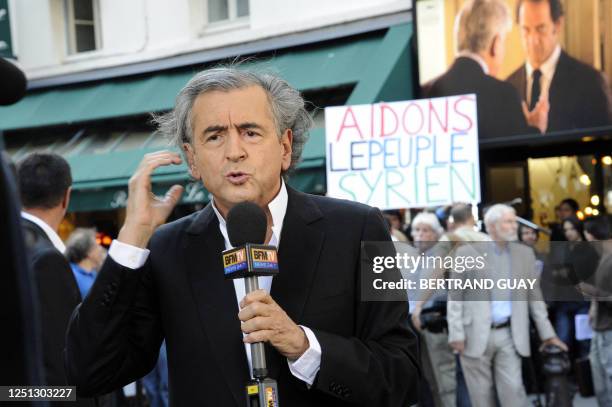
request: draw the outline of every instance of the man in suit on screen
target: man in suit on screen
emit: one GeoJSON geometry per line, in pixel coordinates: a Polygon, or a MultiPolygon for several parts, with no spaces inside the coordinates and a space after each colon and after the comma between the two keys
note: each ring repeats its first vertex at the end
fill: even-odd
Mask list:
{"type": "Polygon", "coordinates": [[[171,136],[184,153],[191,175],[201,181],[214,198],[203,210],[160,227],[180,197],[182,187],[173,186],[164,198],[152,198],[150,178],[155,167],[181,163],[180,155],[170,152],[147,154],[130,181],[126,220],[87,298],[73,316],[68,334],[67,363],[69,376],[77,381],[82,394],[96,394],[117,388],[148,372],[154,366],[163,338],[167,346],[171,404],[176,406],[215,405],[242,407],[246,403],[245,386],[251,374],[250,342],[266,342],[269,376],[278,381],[280,402],[288,406],[407,405],[415,401],[418,376],[415,335],[407,328],[407,302],[363,302],[359,293],[361,241],[391,241],[379,211],[360,204],[303,194],[286,185],[285,176],[299,160],[311,122],[300,94],[279,77],[229,68],[216,68],[199,73],[180,91],[174,110],[157,119],[162,131],[171,136]],[[220,252],[231,247],[225,222],[229,209],[243,201],[253,201],[265,211],[268,222],[266,244],[279,246],[279,275],[259,278],[261,289],[245,296],[243,280],[225,280],[220,252]]]}
{"type": "Polygon", "coordinates": [[[469,0],[464,4],[457,17],[455,33],[457,49],[457,57],[446,73],[424,86],[424,96],[428,98],[476,93],[477,99],[478,134],[480,140],[542,132],[546,128],[547,112],[548,107],[544,101],[528,117],[521,107],[520,97],[512,86],[496,78],[504,61],[506,37],[511,28],[512,21],[508,7],[503,0],[469,0]]]}
{"type": "Polygon", "coordinates": [[[612,105],[609,84],[602,73],[570,56],[560,47],[560,37],[563,29],[564,17],[563,7],[560,0],[520,0],[518,4],[517,13],[523,47],[527,56],[527,61],[506,79],[518,90],[525,107],[531,112],[538,103],[546,101],[550,104],[547,132],[612,125],[612,105]]]}

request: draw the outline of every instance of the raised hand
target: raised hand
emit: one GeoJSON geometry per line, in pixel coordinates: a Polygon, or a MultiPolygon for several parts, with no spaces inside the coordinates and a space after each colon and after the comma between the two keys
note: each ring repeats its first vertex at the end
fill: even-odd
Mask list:
{"type": "Polygon", "coordinates": [[[128,198],[125,222],[119,233],[118,241],[138,247],[144,248],[157,227],[164,223],[174,207],[178,202],[183,191],[183,187],[179,185],[173,185],[162,198],[153,195],[151,183],[151,175],[157,167],[182,163],[181,157],[177,153],[166,151],[160,151],[154,153],[146,154],[136,171],[130,179],[128,190],[128,198]]]}
{"type": "Polygon", "coordinates": [[[541,98],[537,103],[533,110],[529,111],[527,104],[523,101],[522,106],[523,112],[527,122],[530,126],[538,128],[542,134],[546,132],[548,125],[548,116],[550,108],[549,101],[545,98],[541,98]]]}

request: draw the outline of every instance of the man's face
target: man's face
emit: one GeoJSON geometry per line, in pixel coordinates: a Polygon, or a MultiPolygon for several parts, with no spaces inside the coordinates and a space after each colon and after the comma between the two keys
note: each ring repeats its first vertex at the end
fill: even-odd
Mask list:
{"type": "Polygon", "coordinates": [[[537,242],[538,238],[537,232],[535,230],[528,227],[524,227],[522,228],[521,229],[521,240],[526,244],[530,246],[535,246],[537,242]]]}
{"type": "Polygon", "coordinates": [[[515,214],[511,212],[507,212],[502,215],[499,221],[495,224],[495,228],[496,232],[495,240],[505,241],[509,242],[517,240],[517,234],[518,226],[515,214]]]}
{"type": "Polygon", "coordinates": [[[413,225],[411,232],[416,247],[422,250],[425,250],[432,246],[438,240],[438,236],[430,225],[424,223],[420,223],[413,225]]]}
{"type": "Polygon", "coordinates": [[[569,204],[565,203],[564,203],[560,205],[559,210],[560,219],[565,219],[574,215],[575,215],[575,213],[573,209],[569,204]]]}
{"type": "Polygon", "coordinates": [[[572,223],[568,221],[564,221],[566,222],[563,222],[563,228],[566,239],[571,242],[582,240],[580,233],[576,229],[572,223]]]}
{"type": "Polygon", "coordinates": [[[396,215],[386,214],[384,216],[389,222],[392,229],[401,230],[401,224],[400,220],[396,215]]]}
{"type": "Polygon", "coordinates": [[[559,38],[561,30],[562,18],[557,23],[553,22],[548,1],[541,1],[537,2],[529,1],[524,1],[521,6],[519,12],[519,22],[521,33],[522,44],[527,54],[528,61],[534,68],[538,69],[550,56],[559,42],[559,38]]]}
{"type": "Polygon", "coordinates": [[[192,143],[184,145],[192,174],[196,179],[201,179],[205,187],[214,196],[215,204],[224,217],[235,204],[245,201],[253,202],[264,208],[278,193],[281,183],[281,172],[289,168],[291,161],[291,149],[292,135],[291,130],[285,130],[281,137],[277,133],[276,128],[266,92],[257,85],[225,92],[221,91],[211,91],[197,97],[192,109],[192,124],[193,138],[192,143]]]}
{"type": "Polygon", "coordinates": [[[94,264],[93,268],[96,270],[100,269],[105,259],[107,253],[105,248],[96,242],[94,241],[93,245],[89,252],[87,256],[94,264]]]}

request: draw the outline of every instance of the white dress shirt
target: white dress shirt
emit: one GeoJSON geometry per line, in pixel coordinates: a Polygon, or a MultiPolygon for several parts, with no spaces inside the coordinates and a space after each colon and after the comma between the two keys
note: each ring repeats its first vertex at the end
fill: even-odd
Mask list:
{"type": "Polygon", "coordinates": [[[21,217],[34,223],[42,229],[50,240],[54,247],[64,255],[66,248],[63,242],[55,230],[54,230],[45,222],[41,219],[31,214],[21,211],[21,217]]]}
{"type": "MultiPolygon", "coordinates": [[[[550,86],[554,76],[561,53],[561,46],[557,44],[557,46],[548,59],[540,66],[539,70],[541,71],[542,75],[540,79],[540,100],[547,99],[549,98],[549,94],[550,86]]],[[[535,69],[527,60],[526,65],[526,101],[530,105],[533,80],[533,73],[535,69]]]]}
{"type": "MultiPolygon", "coordinates": [[[[321,347],[314,333],[308,327],[300,326],[304,331],[309,342],[309,347],[301,357],[294,361],[287,360],[291,372],[294,376],[312,386],[320,367],[321,359],[321,347]]],[[[149,250],[136,247],[114,240],[109,249],[109,257],[122,266],[135,269],[143,266],[149,254],[149,250]]],[[[268,208],[272,216],[272,236],[267,244],[278,247],[282,230],[283,221],[287,210],[288,196],[285,184],[281,181],[281,188],[276,197],[269,203],[268,208]]],[[[229,240],[226,222],[217,209],[213,200],[212,204],[214,212],[219,221],[219,228],[224,240],[226,250],[233,248],[229,240]]],[[[237,304],[245,297],[244,279],[233,279],[236,294],[237,304]]],[[[258,277],[259,287],[270,293],[273,276],[258,277]]],[[[244,344],[249,367],[249,373],[252,374],[251,344],[244,344]]]]}

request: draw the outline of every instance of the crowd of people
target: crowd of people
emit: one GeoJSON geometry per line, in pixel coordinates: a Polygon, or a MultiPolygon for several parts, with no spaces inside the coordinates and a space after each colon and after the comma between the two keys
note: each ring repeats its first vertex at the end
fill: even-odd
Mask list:
{"type": "MultiPolygon", "coordinates": [[[[612,405],[612,389],[609,339],[611,334],[611,263],[610,229],[606,216],[589,218],[583,221],[578,218],[578,203],[569,197],[559,204],[559,221],[548,225],[550,231],[516,216],[515,209],[505,204],[498,204],[485,208],[482,231],[477,227],[471,205],[458,203],[452,207],[418,213],[405,223],[403,210],[385,211],[385,216],[394,241],[409,244],[425,255],[460,255],[465,248],[492,245],[487,262],[494,277],[537,278],[539,288],[520,301],[506,293],[491,292],[484,300],[442,290],[409,290],[411,323],[421,338],[421,358],[425,379],[421,388],[420,406],[492,406],[497,402],[503,406],[527,406],[526,388],[538,392],[544,392],[539,351],[547,345],[552,345],[567,353],[572,362],[569,378],[572,384],[571,396],[582,386],[588,388],[589,361],[596,396],[600,406],[612,405]],[[588,319],[592,333],[587,335],[577,331],[581,315],[588,319]],[[546,244],[538,244],[543,233],[551,234],[546,244]]],[[[453,269],[417,270],[411,279],[434,278],[448,278],[453,269]]]]}
{"type": "MultiPolygon", "coordinates": [[[[611,360],[612,316],[611,286],[612,248],[609,225],[606,216],[589,218],[582,222],[577,216],[579,204],[569,197],[558,205],[558,222],[548,224],[548,230],[519,218],[511,206],[498,204],[485,208],[482,227],[477,226],[472,206],[465,204],[416,213],[408,222],[407,212],[397,210],[383,212],[392,240],[410,245],[424,255],[460,255],[462,248],[479,244],[492,245],[489,262],[496,277],[524,278],[537,276],[542,290],[520,302],[504,293],[492,293],[489,301],[474,301],[443,289],[409,292],[409,320],[414,330],[419,333],[423,379],[420,387],[419,406],[454,406],[527,405],[526,387],[542,391],[542,383],[532,384],[529,380],[541,380],[541,374],[531,374],[533,361],[538,362],[537,352],[545,345],[553,345],[568,353],[572,361],[571,379],[577,386],[584,385],[584,360],[589,361],[595,393],[601,407],[612,404],[611,360]],[[588,319],[592,332],[589,336],[579,335],[576,328],[581,317],[588,319]],[[540,238],[543,233],[549,234],[549,243],[541,245],[540,238]]],[[[107,254],[106,249],[97,242],[95,229],[79,228],[74,230],[64,244],[56,233],[69,204],[71,179],[69,166],[61,156],[45,153],[31,155],[19,162],[16,171],[23,206],[22,223],[38,287],[45,335],[43,341],[47,382],[59,383],[65,375],[62,357],[65,329],[73,310],[87,295],[107,254]]],[[[151,405],[163,406],[168,404],[167,367],[164,342],[156,368],[143,380],[151,405]]],[[[446,278],[453,269],[417,269],[416,278],[446,278]]],[[[121,405],[122,393],[118,391],[97,399],[105,406],[121,405]]]]}

